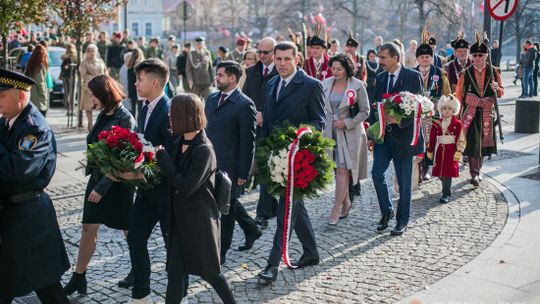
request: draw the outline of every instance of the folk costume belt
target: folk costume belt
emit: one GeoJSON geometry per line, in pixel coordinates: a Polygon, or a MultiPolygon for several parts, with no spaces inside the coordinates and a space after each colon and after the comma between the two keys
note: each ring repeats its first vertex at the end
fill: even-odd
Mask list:
{"type": "Polygon", "coordinates": [[[481,98],[474,94],[468,93],[465,100],[466,109],[462,118],[463,124],[464,134],[467,134],[469,128],[471,124],[475,117],[477,108],[481,108],[482,112],[481,123],[482,143],[482,147],[494,147],[495,145],[493,134],[493,122],[491,118],[491,114],[494,108],[495,100],[493,97],[483,97],[481,98]]]}
{"type": "Polygon", "coordinates": [[[456,139],[454,135],[438,135],[437,138],[433,156],[433,164],[434,168],[436,164],[436,160],[437,150],[438,150],[440,145],[453,144],[456,142],[456,139]]]}
{"type": "Polygon", "coordinates": [[[26,192],[6,197],[4,197],[0,198],[0,205],[6,206],[9,205],[20,203],[27,201],[34,200],[40,197],[43,193],[43,191],[28,191],[30,192],[26,192]]]}

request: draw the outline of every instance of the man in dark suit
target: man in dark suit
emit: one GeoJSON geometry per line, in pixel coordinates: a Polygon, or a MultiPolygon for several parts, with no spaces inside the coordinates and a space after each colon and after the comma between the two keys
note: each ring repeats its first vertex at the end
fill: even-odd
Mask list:
{"type": "MultiPolygon", "coordinates": [[[[263,123],[262,136],[268,137],[274,127],[281,126],[285,121],[297,127],[301,124],[308,124],[321,131],[325,126],[324,95],[320,81],[306,75],[304,71],[296,67],[299,61],[297,48],[292,42],[284,42],[276,45],[274,49],[274,61],[279,74],[268,82],[266,105],[263,116],[263,123]]],[[[319,256],[311,223],[306,209],[303,200],[295,200],[292,206],[292,216],[290,225],[296,233],[302,245],[304,253],[295,264],[298,268],[313,265],[319,264],[319,256]]],[[[259,283],[268,284],[276,280],[282,253],[282,247],[285,201],[285,197],[280,197],[277,212],[277,226],[267,266],[258,275],[259,283]]]]}
{"type": "Polygon", "coordinates": [[[216,154],[218,168],[227,173],[233,183],[231,194],[231,207],[228,215],[222,215],[221,236],[221,264],[225,262],[227,252],[230,248],[234,230],[235,219],[245,233],[245,245],[240,247],[239,250],[246,250],[251,248],[253,244],[262,234],[255,222],[247,213],[244,207],[238,200],[241,188],[247,181],[253,160],[255,144],[255,107],[253,102],[237,88],[239,79],[243,73],[239,64],[233,61],[223,61],[217,65],[216,80],[219,91],[209,95],[205,105],[205,112],[208,123],[206,129],[207,135],[214,147],[216,154]]]}
{"type": "MultiPolygon", "coordinates": [[[[378,199],[382,217],[377,227],[377,231],[382,231],[388,227],[388,221],[394,217],[394,211],[389,195],[389,190],[385,177],[385,173],[388,168],[390,161],[393,161],[399,186],[400,195],[397,212],[397,224],[391,232],[392,235],[402,235],[408,226],[411,200],[413,157],[424,152],[424,144],[422,132],[416,146],[410,146],[413,134],[413,120],[404,118],[399,125],[394,117],[387,115],[386,119],[388,123],[385,128],[384,144],[376,144],[370,139],[368,143],[370,150],[374,150],[374,160],[372,170],[372,176],[378,199]]],[[[384,93],[397,93],[403,91],[408,91],[414,94],[422,94],[421,76],[419,72],[405,67],[400,62],[400,56],[397,46],[392,43],[382,45],[378,54],[380,65],[385,71],[377,75],[375,91],[375,99],[380,102],[384,93]]],[[[369,119],[371,125],[375,122],[377,115],[372,111],[369,119]]]]}
{"type": "MultiPolygon", "coordinates": [[[[276,42],[272,37],[265,37],[258,44],[258,52],[261,60],[246,70],[246,81],[242,90],[250,98],[254,101],[256,108],[257,137],[259,137],[262,129],[263,121],[262,114],[264,110],[268,81],[278,74],[274,64],[274,49],[276,42]]],[[[255,222],[261,227],[267,227],[267,220],[276,215],[277,205],[277,199],[268,194],[266,186],[261,184],[260,187],[259,200],[257,206],[255,222]]]]}
{"type": "MultiPolygon", "coordinates": [[[[129,233],[127,239],[129,247],[132,266],[132,272],[126,279],[119,282],[119,286],[124,287],[133,286],[132,303],[151,303],[150,294],[150,259],[147,247],[148,240],[155,226],[159,222],[162,234],[166,241],[167,225],[166,221],[167,209],[169,202],[169,187],[167,181],[163,176],[160,183],[151,189],[146,190],[138,189],[130,220],[129,233]]],[[[135,72],[137,76],[136,86],[138,95],[145,99],[138,121],[138,132],[144,134],[145,139],[155,146],[163,145],[167,151],[171,151],[173,143],[173,137],[171,136],[169,120],[170,100],[164,93],[164,88],[169,78],[169,70],[167,66],[161,59],[151,58],[143,61],[135,66],[135,72]]],[[[138,178],[132,173],[125,173],[122,177],[126,179],[138,178]]]]}

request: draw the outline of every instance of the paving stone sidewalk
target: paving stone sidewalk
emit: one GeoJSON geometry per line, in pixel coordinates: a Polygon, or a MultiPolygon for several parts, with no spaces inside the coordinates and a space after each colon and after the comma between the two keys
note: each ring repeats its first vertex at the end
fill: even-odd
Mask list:
{"type": "MultiPolygon", "coordinates": [[[[504,226],[507,215],[507,205],[501,193],[488,183],[483,183],[481,188],[474,189],[465,178],[457,178],[454,184],[453,202],[444,206],[438,203],[441,189],[438,180],[430,181],[421,186],[421,197],[412,203],[410,228],[403,237],[390,237],[389,232],[377,233],[374,229],[380,216],[374,188],[370,180],[362,184],[362,197],[356,199],[349,218],[341,221],[337,227],[327,226],[327,220],[333,200],[333,191],[327,191],[320,198],[307,201],[306,205],[312,220],[322,260],[321,265],[293,271],[282,268],[277,281],[272,286],[260,288],[254,276],[265,266],[276,222],[272,222],[249,252],[231,251],[223,270],[231,284],[239,303],[363,303],[368,302],[393,303],[440,280],[474,258],[492,242],[504,226]]],[[[73,303],[126,303],[129,299],[130,291],[116,287],[117,282],[129,272],[129,254],[126,242],[121,232],[103,227],[99,232],[97,249],[88,271],[89,288],[87,296],[75,296],[71,298],[73,303]]],[[[54,201],[71,262],[75,263],[80,235],[82,210],[82,194],[84,182],[60,187],[53,187],[48,189],[54,201]]],[[[167,283],[165,269],[166,256],[164,244],[157,228],[152,235],[149,245],[150,254],[152,258],[152,298],[158,302],[163,302],[167,283]]],[[[190,303],[220,303],[219,298],[210,286],[194,277],[190,285],[190,303]]],[[[255,191],[241,198],[252,216],[259,193],[255,191]]],[[[297,239],[293,237],[291,258],[299,258],[301,251],[297,239]]],[[[233,244],[234,249],[243,243],[243,232],[237,228],[233,244]]],[[[32,296],[17,302],[28,303],[37,301],[32,296]]],[[[70,278],[70,272],[64,276],[64,283],[70,278]]]]}

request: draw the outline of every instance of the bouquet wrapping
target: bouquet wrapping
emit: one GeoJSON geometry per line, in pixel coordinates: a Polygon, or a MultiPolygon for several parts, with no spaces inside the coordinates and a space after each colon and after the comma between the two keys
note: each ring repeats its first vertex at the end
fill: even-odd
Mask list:
{"type": "Polygon", "coordinates": [[[385,118],[388,114],[392,116],[400,123],[403,118],[412,118],[413,120],[414,131],[410,146],[414,146],[417,144],[419,134],[421,118],[430,117],[433,115],[434,107],[433,102],[427,97],[420,95],[413,94],[407,91],[403,92],[390,94],[383,94],[382,101],[374,104],[377,115],[377,121],[367,129],[367,134],[369,138],[380,144],[384,143],[384,135],[386,124],[385,118]]]}
{"type": "Polygon", "coordinates": [[[124,182],[144,189],[148,189],[159,183],[160,179],[159,169],[155,157],[155,149],[150,142],[146,141],[143,135],[128,129],[117,126],[113,126],[110,131],[102,131],[98,136],[98,142],[89,145],[86,153],[87,157],[87,163],[89,167],[98,170],[104,175],[110,174],[124,182]],[[144,180],[122,180],[119,175],[124,172],[142,173],[144,180]]]}

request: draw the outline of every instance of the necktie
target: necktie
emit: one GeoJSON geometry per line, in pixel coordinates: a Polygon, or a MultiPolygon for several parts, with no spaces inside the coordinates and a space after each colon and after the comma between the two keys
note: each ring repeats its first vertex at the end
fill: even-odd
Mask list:
{"type": "Polygon", "coordinates": [[[220,107],[225,103],[225,99],[227,96],[227,94],[222,93],[218,104],[218,107],[220,107]]]}
{"type": "Polygon", "coordinates": [[[263,75],[263,79],[264,77],[266,79],[268,76],[269,71],[268,67],[265,67],[263,75]]]}
{"type": "Polygon", "coordinates": [[[148,119],[147,115],[149,110],[148,106],[150,102],[146,100],[145,102],[144,100],[144,105],[141,110],[141,112],[139,116],[141,118],[142,126],[142,131],[144,134],[144,132],[146,128],[146,124],[148,119]]]}
{"type": "Polygon", "coordinates": [[[282,96],[283,93],[287,83],[285,82],[287,81],[283,80],[281,82],[280,88],[278,92],[278,99],[279,101],[279,97],[282,96]]]}
{"type": "Polygon", "coordinates": [[[387,93],[391,93],[393,90],[394,85],[394,81],[395,75],[394,74],[390,74],[390,80],[389,80],[387,93]]]}

